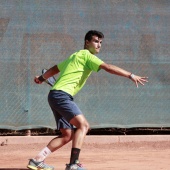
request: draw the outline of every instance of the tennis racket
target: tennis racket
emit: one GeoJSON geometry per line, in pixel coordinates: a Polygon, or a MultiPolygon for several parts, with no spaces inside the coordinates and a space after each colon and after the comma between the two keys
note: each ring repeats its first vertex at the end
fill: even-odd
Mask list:
{"type": "MultiPolygon", "coordinates": [[[[51,86],[53,86],[56,80],[54,76],[51,76],[53,77],[50,77],[46,80],[44,81],[51,86]]],[[[42,69],[42,74],[44,74],[47,70],[48,69],[42,69]]]]}

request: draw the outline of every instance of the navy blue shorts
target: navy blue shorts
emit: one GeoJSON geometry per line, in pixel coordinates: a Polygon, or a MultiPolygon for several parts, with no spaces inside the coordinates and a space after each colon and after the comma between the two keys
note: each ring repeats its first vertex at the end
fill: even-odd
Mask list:
{"type": "Polygon", "coordinates": [[[56,121],[57,129],[74,129],[74,126],[69,123],[71,119],[80,114],[82,114],[81,110],[78,107],[73,100],[73,97],[69,94],[63,91],[59,90],[51,90],[49,93],[48,97],[48,101],[50,106],[52,110],[56,121]]]}

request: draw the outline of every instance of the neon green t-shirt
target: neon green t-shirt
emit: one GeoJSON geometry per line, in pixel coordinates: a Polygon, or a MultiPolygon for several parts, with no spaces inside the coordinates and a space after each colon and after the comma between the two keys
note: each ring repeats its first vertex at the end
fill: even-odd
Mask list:
{"type": "Polygon", "coordinates": [[[58,69],[60,70],[60,74],[58,79],[55,83],[52,88],[52,90],[61,90],[73,96],[79,92],[84,85],[87,79],[93,71],[97,72],[100,70],[99,67],[103,62],[103,61],[99,59],[99,58],[92,54],[87,50],[81,50],[79,51],[74,53],[67,59],[57,65],[58,69]]]}

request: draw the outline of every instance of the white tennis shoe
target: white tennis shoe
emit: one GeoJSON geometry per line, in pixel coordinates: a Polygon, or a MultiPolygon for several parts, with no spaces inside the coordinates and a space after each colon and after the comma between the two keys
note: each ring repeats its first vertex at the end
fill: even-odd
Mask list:
{"type": "Polygon", "coordinates": [[[44,163],[44,161],[38,162],[33,159],[30,159],[29,163],[27,167],[28,168],[32,170],[54,170],[54,167],[51,166],[44,163]]]}

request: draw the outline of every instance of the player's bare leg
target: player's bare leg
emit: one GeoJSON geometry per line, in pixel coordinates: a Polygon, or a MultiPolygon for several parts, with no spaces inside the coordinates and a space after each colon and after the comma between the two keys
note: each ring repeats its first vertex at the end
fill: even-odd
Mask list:
{"type": "Polygon", "coordinates": [[[72,144],[72,147],[70,160],[70,164],[68,164],[66,165],[66,169],[64,170],[73,170],[71,169],[80,170],[84,170],[86,169],[82,166],[83,165],[79,163],[79,155],[82,145],[84,141],[84,139],[89,129],[89,125],[87,121],[83,115],[78,115],[76,116],[72,119],[71,119],[70,123],[75,126],[76,126],[77,129],[76,130],[74,133],[72,144]]]}
{"type": "Polygon", "coordinates": [[[76,130],[73,137],[72,146],[73,148],[77,148],[81,149],[82,145],[84,141],[84,139],[89,129],[89,124],[86,119],[83,115],[78,115],[76,116],[72,119],[71,119],[70,123],[75,126],[76,126],[77,129],[76,130]]]}
{"type": "Polygon", "coordinates": [[[71,141],[73,137],[74,131],[70,129],[60,129],[60,130],[62,134],[59,136],[53,139],[49,142],[47,146],[51,151],[52,152],[53,152],[58,149],[62,147],[64,145],[71,141]]]}
{"type": "Polygon", "coordinates": [[[54,167],[51,166],[46,164],[43,162],[46,157],[52,152],[53,152],[58,149],[72,140],[73,134],[74,132],[70,129],[60,129],[60,130],[62,134],[59,136],[51,140],[47,146],[47,147],[44,148],[34,159],[30,159],[29,163],[27,167],[30,169],[34,170],[40,168],[38,169],[43,169],[43,168],[45,169],[54,170],[54,167]]]}

